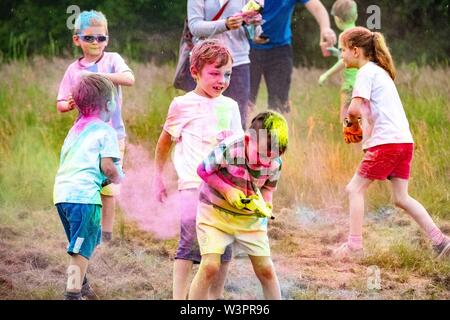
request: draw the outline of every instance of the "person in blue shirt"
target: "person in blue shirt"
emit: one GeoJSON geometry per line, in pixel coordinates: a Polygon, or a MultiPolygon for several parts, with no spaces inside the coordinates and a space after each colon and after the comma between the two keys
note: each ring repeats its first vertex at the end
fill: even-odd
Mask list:
{"type": "Polygon", "coordinates": [[[293,67],[291,18],[295,7],[298,3],[304,4],[307,9],[315,18],[320,28],[320,46],[324,56],[328,56],[329,52],[326,48],[333,46],[336,42],[336,34],[330,27],[330,22],[327,10],[319,0],[265,0],[264,4],[262,32],[263,33],[254,38],[252,45],[250,56],[251,63],[250,68],[250,97],[249,108],[253,109],[255,104],[261,79],[264,76],[268,92],[268,108],[285,113],[290,112],[289,97],[289,92],[293,67]]]}

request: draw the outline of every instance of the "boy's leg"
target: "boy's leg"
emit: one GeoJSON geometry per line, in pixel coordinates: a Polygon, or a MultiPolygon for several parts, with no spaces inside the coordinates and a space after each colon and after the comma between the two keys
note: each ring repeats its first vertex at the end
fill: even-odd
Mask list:
{"type": "Polygon", "coordinates": [[[214,280],[217,276],[219,272],[221,263],[221,255],[212,253],[208,254],[202,255],[202,259],[198,270],[192,282],[189,293],[189,300],[204,300],[208,299],[209,290],[214,280]]]}
{"type": "Polygon", "coordinates": [[[189,282],[192,271],[193,261],[181,259],[175,259],[173,268],[173,300],[186,300],[188,295],[189,287],[189,282]]]}
{"type": "Polygon", "coordinates": [[[253,256],[249,255],[255,273],[261,283],[265,299],[270,300],[281,300],[281,294],[280,287],[276,273],[271,258],[267,256],[253,256]]]}
{"type": "Polygon", "coordinates": [[[88,264],[88,259],[78,254],[71,255],[69,266],[67,270],[68,276],[66,290],[66,292],[71,293],[80,293],[81,298],[81,289],[82,285],[86,272],[88,264]]]}
{"type": "Polygon", "coordinates": [[[392,178],[391,181],[392,184],[394,201],[395,205],[401,208],[407,212],[416,222],[427,235],[430,239],[434,245],[440,245],[445,238],[445,235],[441,231],[436,225],[427,211],[423,206],[423,205],[413,198],[408,194],[408,179],[392,178]]]}
{"type": "Polygon", "coordinates": [[[102,204],[102,241],[106,242],[111,240],[112,239],[112,235],[115,215],[115,200],[114,196],[110,196],[101,194],[102,204]]]}
{"type": "Polygon", "coordinates": [[[222,260],[219,271],[217,275],[213,281],[211,286],[209,290],[209,300],[215,300],[222,299],[223,297],[223,293],[226,279],[228,272],[230,261],[224,261],[222,260]]]}

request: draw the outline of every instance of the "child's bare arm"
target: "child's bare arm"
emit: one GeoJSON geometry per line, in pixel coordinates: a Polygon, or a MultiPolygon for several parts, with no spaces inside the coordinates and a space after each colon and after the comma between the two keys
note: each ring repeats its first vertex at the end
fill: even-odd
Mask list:
{"type": "Polygon", "coordinates": [[[57,102],[57,110],[62,113],[70,111],[76,108],[76,106],[75,102],[72,97],[70,94],[67,100],[62,100],[57,102]]]}
{"type": "Polygon", "coordinates": [[[101,75],[107,78],[117,85],[129,86],[133,86],[135,82],[135,78],[132,72],[130,71],[124,71],[126,72],[116,73],[98,73],[101,75]]]}
{"type": "Polygon", "coordinates": [[[120,183],[121,178],[112,158],[108,157],[106,158],[102,158],[101,161],[100,166],[103,173],[111,182],[116,184],[120,183]]]}
{"type": "Polygon", "coordinates": [[[336,63],[329,69],[319,77],[319,85],[323,85],[324,82],[331,76],[335,74],[344,70],[345,66],[342,60],[342,59],[336,63]]]}
{"type": "Polygon", "coordinates": [[[265,202],[270,204],[271,205],[272,205],[273,191],[269,190],[265,188],[262,188],[261,191],[261,193],[265,202]]]}
{"type": "Polygon", "coordinates": [[[347,114],[349,119],[353,124],[356,120],[356,123],[361,114],[361,109],[362,107],[365,103],[365,99],[358,97],[357,97],[352,98],[352,99],[348,109],[347,114]]]}
{"type": "Polygon", "coordinates": [[[155,154],[155,167],[153,183],[153,187],[157,201],[163,202],[167,195],[164,183],[162,177],[163,170],[168,158],[173,143],[171,135],[163,129],[160,136],[156,147],[155,154]]]}

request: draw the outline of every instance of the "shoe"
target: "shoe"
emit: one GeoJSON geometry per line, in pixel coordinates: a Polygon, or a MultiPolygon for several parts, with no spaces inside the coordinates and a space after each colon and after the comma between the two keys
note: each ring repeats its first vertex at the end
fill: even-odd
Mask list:
{"type": "Polygon", "coordinates": [[[333,257],[339,260],[346,261],[350,261],[359,260],[363,258],[364,256],[364,252],[362,248],[360,249],[355,249],[357,250],[351,249],[348,245],[348,243],[343,243],[343,244],[333,251],[333,257]]]}
{"type": "Polygon", "coordinates": [[[67,290],[64,294],[64,300],[82,300],[82,296],[80,292],[67,292],[67,290]]]}
{"type": "Polygon", "coordinates": [[[445,236],[443,241],[438,245],[433,245],[433,249],[436,253],[437,255],[437,259],[440,259],[446,257],[450,255],[450,238],[447,236],[445,236]]]}
{"type": "Polygon", "coordinates": [[[81,294],[82,298],[85,300],[99,300],[99,298],[90,285],[89,282],[86,282],[86,283],[82,285],[81,294]]]}

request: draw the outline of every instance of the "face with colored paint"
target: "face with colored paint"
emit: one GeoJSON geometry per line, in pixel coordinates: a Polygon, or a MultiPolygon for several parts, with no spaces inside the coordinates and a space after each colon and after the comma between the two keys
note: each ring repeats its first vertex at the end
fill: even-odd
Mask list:
{"type": "Polygon", "coordinates": [[[248,152],[247,156],[251,164],[257,164],[263,166],[269,166],[272,161],[279,156],[278,144],[276,142],[276,138],[272,138],[269,134],[266,129],[259,129],[257,133],[250,131],[251,129],[248,130],[249,136],[249,140],[247,152],[248,152]]]}
{"type": "Polygon", "coordinates": [[[81,47],[85,59],[89,61],[95,61],[99,59],[102,55],[108,43],[108,39],[106,26],[93,26],[84,29],[80,34],[73,35],[73,41],[76,46],[81,47]]]}
{"type": "Polygon", "coordinates": [[[230,58],[227,63],[219,68],[215,63],[209,64],[205,64],[200,72],[194,69],[192,71],[192,76],[196,79],[197,85],[194,91],[198,94],[205,97],[211,98],[215,98],[219,96],[229,87],[232,70],[232,61],[230,58]]]}

